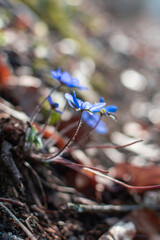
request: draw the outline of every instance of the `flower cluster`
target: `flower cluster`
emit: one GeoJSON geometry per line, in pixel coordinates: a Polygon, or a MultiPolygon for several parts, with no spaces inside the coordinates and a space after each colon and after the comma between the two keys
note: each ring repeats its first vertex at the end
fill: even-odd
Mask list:
{"type": "Polygon", "coordinates": [[[65,98],[67,99],[68,103],[71,107],[76,109],[78,111],[83,111],[82,117],[83,121],[87,123],[90,127],[95,129],[95,131],[101,134],[106,134],[108,130],[104,122],[100,120],[101,118],[101,116],[100,115],[104,115],[109,116],[117,111],[117,106],[111,105],[109,105],[105,107],[106,103],[105,103],[103,98],[101,97],[99,103],[92,104],[89,102],[84,102],[80,99],[76,98],[76,95],[74,90],[72,95],[68,93],[65,94],[65,98]],[[99,115],[95,114],[97,113],[99,113],[101,114],[99,115]]]}
{"type": "MultiPolygon", "coordinates": [[[[108,130],[105,124],[101,119],[103,115],[107,116],[111,116],[114,117],[114,113],[117,111],[117,107],[113,105],[110,105],[106,106],[106,104],[103,98],[101,97],[98,103],[93,104],[87,101],[84,101],[76,97],[76,94],[74,90],[72,94],[66,92],[64,96],[69,106],[81,112],[81,117],[76,130],[66,147],[73,141],[77,134],[82,123],[82,121],[86,123],[94,130],[101,134],[106,134],[108,130]]],[[[71,76],[69,72],[65,71],[63,73],[59,67],[57,70],[52,70],[51,73],[51,77],[60,83],[59,87],[62,85],[68,86],[66,87],[71,88],[77,88],[81,90],[85,90],[88,88],[86,87],[81,85],[78,79],[71,76]]],[[[48,101],[50,108],[49,114],[46,122],[44,125],[43,129],[41,131],[41,135],[43,135],[43,133],[49,121],[50,116],[51,118],[52,111],[54,111],[62,115],[62,111],[59,110],[59,104],[53,101],[52,97],[53,93],[57,88],[56,88],[51,90],[51,91],[48,95],[39,105],[36,109],[30,121],[30,126],[32,126],[33,121],[42,107],[45,101],[48,101]]],[[[34,134],[34,138],[33,137],[28,138],[30,142],[31,146],[36,140],[39,136],[38,134],[34,134]]],[[[29,134],[28,132],[28,136],[29,136],[33,135],[33,129],[31,128],[29,134]]]]}
{"type": "MultiPolygon", "coordinates": [[[[53,152],[45,153],[52,149],[51,148],[57,142],[58,142],[56,138],[59,134],[52,135],[50,139],[42,139],[45,140],[45,148],[43,148],[43,143],[41,136],[43,136],[44,131],[51,117],[52,111],[62,114],[62,113],[59,109],[59,104],[53,101],[51,94],[52,95],[56,88],[51,90],[51,91],[36,108],[28,123],[28,127],[26,133],[26,146],[27,154],[30,153],[30,158],[38,161],[48,163],[53,162],[58,163],[76,170],[82,173],[81,169],[84,169],[90,172],[110,180],[121,185],[130,189],[143,190],[145,189],[148,190],[160,188],[160,185],[146,186],[137,186],[139,187],[129,185],[111,177],[103,174],[107,172],[93,167],[89,167],[81,164],[73,163],[67,159],[63,158],[63,154],[66,150],[71,151],[76,149],[76,147],[68,148],[74,141],[77,136],[82,123],[83,122],[87,123],[92,129],[92,130],[87,131],[87,134],[82,135],[81,139],[77,139],[75,140],[80,140],[87,136],[94,130],[101,134],[106,134],[108,130],[105,124],[101,119],[103,116],[107,116],[115,118],[114,114],[117,110],[117,106],[111,105],[106,106],[105,99],[101,97],[98,103],[93,104],[87,101],[84,101],[76,97],[75,91],[73,91],[73,94],[67,93],[66,92],[64,96],[70,107],[80,112],[80,117],[77,124],[77,128],[74,124],[70,124],[73,126],[66,126],[67,130],[74,128],[73,132],[67,143],[64,143],[62,138],[62,147],[57,147],[57,152],[53,152]],[[35,125],[34,124],[34,120],[41,109],[43,105],[46,101],[49,103],[50,107],[48,116],[44,125],[42,129],[35,125]],[[35,153],[31,151],[33,147],[37,147],[35,153]],[[46,143],[49,143],[54,139],[51,146],[46,143]],[[38,150],[38,148],[42,150],[43,149],[43,151],[38,150]]],[[[73,78],[68,72],[62,72],[60,68],[58,68],[57,71],[51,71],[52,78],[59,81],[60,85],[65,85],[70,88],[86,89],[86,87],[82,86],[77,78],[73,78]]],[[[99,148],[105,148],[109,146],[87,146],[83,148],[89,148],[94,147],[99,148]]],[[[132,143],[121,146],[111,147],[116,148],[128,146],[140,141],[137,141],[132,143]]]]}

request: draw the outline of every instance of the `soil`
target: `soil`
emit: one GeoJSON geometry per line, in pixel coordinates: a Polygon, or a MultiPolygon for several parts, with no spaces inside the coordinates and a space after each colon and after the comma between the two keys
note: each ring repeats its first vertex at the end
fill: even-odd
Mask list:
{"type": "MultiPolygon", "coordinates": [[[[11,204],[7,204],[9,210],[24,224],[28,222],[28,225],[37,239],[85,239],[98,239],[106,230],[105,215],[93,214],[90,215],[86,214],[79,214],[73,211],[67,211],[64,207],[68,200],[70,200],[74,197],[79,197],[82,195],[75,191],[75,193],[67,193],[65,187],[61,185],[63,181],[60,177],[61,168],[58,175],[53,166],[46,166],[27,157],[28,153],[24,152],[24,144],[25,136],[24,129],[26,126],[20,121],[12,117],[9,118],[4,118],[0,119],[0,127],[1,131],[0,136],[0,155],[1,153],[0,163],[1,167],[0,172],[0,195],[3,200],[11,204]],[[32,165],[33,169],[26,167],[25,162],[32,165]],[[39,181],[41,182],[43,190],[41,188],[39,181]]],[[[1,239],[27,239],[26,235],[14,220],[9,216],[7,212],[3,210],[1,213],[0,233],[1,239]]]]}

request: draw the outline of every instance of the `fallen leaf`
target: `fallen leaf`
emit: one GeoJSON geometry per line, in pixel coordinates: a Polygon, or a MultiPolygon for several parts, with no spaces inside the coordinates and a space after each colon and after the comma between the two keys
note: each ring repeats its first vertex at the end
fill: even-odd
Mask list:
{"type": "Polygon", "coordinates": [[[136,210],[131,213],[126,217],[127,221],[129,220],[133,222],[135,224],[137,232],[137,237],[140,236],[144,238],[135,238],[138,239],[151,239],[153,240],[160,239],[159,228],[160,230],[160,221],[158,217],[155,212],[149,209],[140,209],[136,210]]]}
{"type": "Polygon", "coordinates": [[[6,65],[8,64],[3,63],[3,62],[0,58],[0,86],[3,86],[7,84],[9,76],[10,76],[10,70],[8,66],[6,65]]]}

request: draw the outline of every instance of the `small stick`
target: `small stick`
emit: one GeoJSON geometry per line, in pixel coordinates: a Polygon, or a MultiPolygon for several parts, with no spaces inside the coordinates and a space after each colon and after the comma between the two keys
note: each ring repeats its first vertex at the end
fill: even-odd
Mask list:
{"type": "Polygon", "coordinates": [[[30,231],[33,232],[33,229],[30,224],[30,219],[33,218],[33,214],[32,214],[28,217],[27,218],[25,221],[26,224],[30,231]]]}
{"type": "Polygon", "coordinates": [[[23,203],[17,200],[16,200],[5,198],[0,197],[0,202],[7,202],[13,205],[17,205],[21,207],[25,207],[23,206],[27,205],[23,203]]]}
{"type": "Polygon", "coordinates": [[[35,202],[39,207],[40,208],[44,208],[44,206],[42,205],[40,200],[38,196],[37,195],[33,182],[31,180],[27,171],[23,171],[25,172],[23,173],[25,176],[26,177],[28,186],[30,190],[30,194],[31,193],[33,198],[35,202]]]}
{"type": "Polygon", "coordinates": [[[35,238],[33,234],[27,229],[29,228],[26,228],[24,224],[18,220],[18,218],[7,208],[4,204],[0,202],[0,206],[14,219],[19,226],[25,233],[29,238],[29,239],[33,240],[37,240],[37,238],[35,238]]]}
{"type": "Polygon", "coordinates": [[[29,168],[34,176],[36,177],[38,183],[41,190],[42,195],[45,209],[47,209],[47,202],[46,195],[44,191],[43,186],[40,179],[39,175],[37,173],[28,162],[23,163],[25,164],[25,166],[29,168]]]}
{"type": "Polygon", "coordinates": [[[0,99],[0,110],[1,110],[6,113],[14,117],[15,118],[16,118],[24,122],[28,121],[29,119],[29,117],[23,112],[17,111],[17,110],[12,108],[12,106],[7,105],[2,102],[1,101],[1,97],[0,99]]]}
{"type": "Polygon", "coordinates": [[[82,213],[86,212],[91,213],[96,213],[113,212],[127,212],[132,211],[136,209],[143,208],[150,208],[154,210],[159,210],[160,208],[160,206],[158,205],[147,205],[143,204],[137,205],[95,205],[77,204],[71,203],[67,203],[67,209],[72,210],[74,210],[78,212],[78,213],[82,213]]]}

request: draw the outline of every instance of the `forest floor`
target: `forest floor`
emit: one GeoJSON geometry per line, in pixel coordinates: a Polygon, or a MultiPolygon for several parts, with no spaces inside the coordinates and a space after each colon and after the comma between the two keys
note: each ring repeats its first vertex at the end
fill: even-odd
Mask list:
{"type": "MultiPolygon", "coordinates": [[[[32,8],[28,8],[25,4],[11,5],[10,1],[2,2],[0,12],[1,25],[0,40],[1,49],[0,56],[0,240],[19,240],[23,239],[40,240],[60,239],[65,240],[102,240],[106,239],[143,240],[155,240],[160,239],[160,205],[159,188],[147,188],[147,186],[154,186],[160,184],[160,162],[159,158],[160,115],[159,55],[160,51],[158,34],[160,30],[158,23],[153,26],[153,20],[140,16],[128,20],[121,19],[115,6],[105,7],[103,1],[95,2],[94,7],[89,0],[82,4],[73,16],[77,28],[88,44],[87,53],[78,52],[77,44],[83,44],[67,37],[62,38],[60,30],[55,26],[49,30],[47,25],[32,8]],[[44,144],[51,139],[56,142],[51,149],[38,150],[35,146],[26,147],[26,137],[31,115],[38,104],[56,84],[51,82],[49,70],[58,68],[59,65],[63,70],[70,71],[82,78],[82,84],[88,86],[91,90],[86,93],[79,92],[79,96],[84,100],[95,102],[102,94],[109,104],[118,105],[117,122],[110,118],[104,119],[109,131],[106,136],[100,136],[96,133],[85,135],[88,131],[87,125],[83,124],[73,146],[64,152],[62,157],[50,163],[42,162],[39,157],[51,150],[58,151],[63,148],[66,142],[73,135],[73,129],[69,130],[64,134],[60,134],[68,126],[73,125],[78,119],[78,113],[74,116],[68,112],[61,120],[56,129],[57,115],[53,115],[52,123],[45,129],[42,140],[44,144]],[[97,13],[97,21],[93,18],[97,13]],[[84,136],[83,141],[77,142],[84,136]]],[[[34,124],[39,132],[47,118],[48,110],[48,105],[44,104],[34,124]]],[[[62,94],[67,90],[64,86],[62,92],[58,91],[54,96],[63,104],[62,94]]]]}

